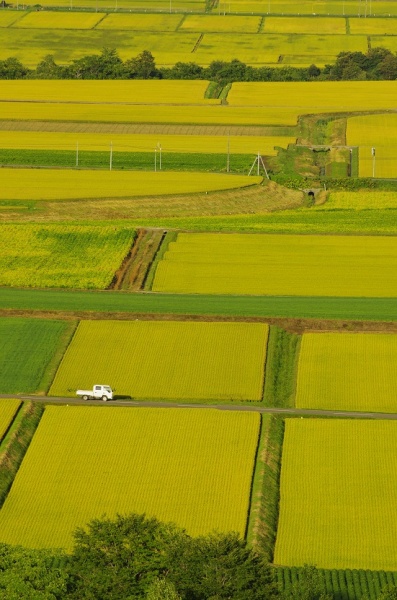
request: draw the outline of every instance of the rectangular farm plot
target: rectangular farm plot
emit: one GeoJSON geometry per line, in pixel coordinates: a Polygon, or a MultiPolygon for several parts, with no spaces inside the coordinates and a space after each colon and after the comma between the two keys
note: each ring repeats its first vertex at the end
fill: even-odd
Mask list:
{"type": "Polygon", "coordinates": [[[154,291],[181,293],[270,295],[393,297],[397,294],[397,238],[300,235],[228,234],[179,234],[176,242],[172,242],[157,268],[153,286],[154,291]]]}
{"type": "Polygon", "coordinates": [[[18,393],[45,392],[55,372],[56,364],[51,367],[54,356],[60,346],[64,347],[63,339],[71,335],[76,322],[60,321],[41,319],[3,318],[0,321],[0,393],[18,393]],[[49,368],[52,373],[48,373],[49,368]]]}
{"type": "Polygon", "coordinates": [[[261,416],[250,413],[229,413],[206,409],[199,410],[111,407],[50,407],[46,410],[5,503],[0,512],[0,541],[32,547],[71,547],[73,530],[94,518],[135,512],[177,523],[193,535],[206,534],[215,529],[222,532],[235,531],[244,536],[249,504],[250,489],[261,416]]]}
{"type": "Polygon", "coordinates": [[[299,419],[288,419],[284,439],[280,488],[280,511],[274,563],[289,566],[301,566],[314,563],[318,568],[390,570],[397,570],[397,559],[395,551],[395,541],[397,534],[397,520],[395,508],[397,499],[397,465],[395,459],[397,444],[397,423],[390,421],[299,419]]]}
{"type": "Polygon", "coordinates": [[[313,19],[313,17],[266,17],[262,31],[266,33],[317,34],[346,34],[346,20],[343,18],[329,18],[313,19]]]}
{"type": "Polygon", "coordinates": [[[0,251],[0,285],[28,287],[48,287],[86,289],[103,289],[110,284],[116,271],[131,247],[135,236],[134,231],[128,228],[109,226],[91,226],[22,224],[14,225],[4,224],[2,228],[2,243],[0,251]]]}
{"type": "Polygon", "coordinates": [[[397,412],[397,369],[397,334],[355,334],[319,333],[317,334],[304,334],[300,352],[296,401],[297,407],[345,410],[391,412],[397,412]]]}
{"type": "Polygon", "coordinates": [[[214,14],[210,15],[187,15],[180,27],[180,31],[213,32],[229,32],[252,33],[257,33],[261,22],[261,17],[257,16],[243,16],[219,15],[214,14]]]}
{"type": "Polygon", "coordinates": [[[244,400],[261,400],[268,329],[267,325],[246,323],[208,323],[145,321],[82,321],[64,357],[49,393],[51,395],[74,395],[71,391],[80,388],[88,389],[97,383],[111,385],[118,394],[141,398],[244,400]]]}
{"type": "Polygon", "coordinates": [[[21,400],[15,399],[9,398],[11,399],[0,399],[0,443],[13,420],[21,404],[21,400]]]}
{"type": "Polygon", "coordinates": [[[140,14],[135,14],[131,15],[123,13],[125,14],[109,14],[98,24],[97,29],[131,30],[134,31],[166,31],[171,32],[175,31],[178,25],[181,21],[183,17],[179,15],[140,14]]]}
{"type": "Polygon", "coordinates": [[[347,143],[352,146],[359,146],[359,177],[370,177],[374,176],[387,178],[396,176],[397,144],[396,140],[397,130],[397,114],[378,114],[376,115],[369,115],[352,117],[347,120],[347,143]],[[375,148],[375,157],[372,153],[372,148],[375,148]]]}
{"type": "Polygon", "coordinates": [[[13,27],[24,28],[60,29],[92,29],[105,15],[105,13],[97,13],[93,14],[85,13],[49,12],[43,11],[45,12],[30,12],[16,23],[13,27]]]}

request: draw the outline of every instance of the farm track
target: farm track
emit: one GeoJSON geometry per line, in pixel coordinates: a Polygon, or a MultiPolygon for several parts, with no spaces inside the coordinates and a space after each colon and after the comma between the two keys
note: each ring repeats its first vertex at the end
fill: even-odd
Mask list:
{"type": "Polygon", "coordinates": [[[397,333],[397,322],[390,321],[384,322],[360,320],[340,320],[300,318],[292,318],[257,316],[233,315],[216,315],[161,313],[117,312],[83,311],[61,311],[0,309],[0,318],[14,317],[23,318],[31,318],[55,320],[114,320],[129,321],[133,320],[154,321],[220,322],[233,322],[264,323],[282,328],[289,332],[298,334],[320,332],[359,333],[397,333]]]}
{"type": "Polygon", "coordinates": [[[258,136],[269,136],[278,134],[281,128],[283,131],[283,135],[295,135],[295,127],[260,126],[194,125],[161,124],[151,124],[101,123],[89,122],[85,123],[77,122],[17,121],[4,121],[0,120],[0,131],[7,131],[55,132],[78,133],[101,133],[124,134],[147,134],[170,135],[200,135],[223,136],[231,135],[258,136]]]}
{"type": "Polygon", "coordinates": [[[283,408],[258,406],[259,405],[251,406],[247,401],[247,405],[219,404],[191,404],[180,402],[176,403],[127,400],[115,400],[107,402],[95,401],[85,401],[79,398],[55,397],[41,397],[29,395],[12,395],[1,394],[0,398],[15,398],[54,405],[66,405],[101,406],[103,407],[114,406],[146,408],[166,408],[211,409],[226,411],[242,411],[257,412],[267,414],[274,414],[313,417],[338,417],[360,419],[389,420],[397,420],[397,413],[360,412],[356,411],[326,410],[312,409],[283,408]]]}

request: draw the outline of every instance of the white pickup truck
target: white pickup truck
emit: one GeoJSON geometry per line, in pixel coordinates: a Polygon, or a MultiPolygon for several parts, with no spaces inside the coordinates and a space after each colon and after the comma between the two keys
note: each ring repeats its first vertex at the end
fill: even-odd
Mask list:
{"type": "Polygon", "coordinates": [[[111,387],[106,385],[94,385],[93,390],[77,390],[76,393],[77,396],[81,396],[83,400],[101,399],[104,401],[113,400],[113,392],[111,387]]]}

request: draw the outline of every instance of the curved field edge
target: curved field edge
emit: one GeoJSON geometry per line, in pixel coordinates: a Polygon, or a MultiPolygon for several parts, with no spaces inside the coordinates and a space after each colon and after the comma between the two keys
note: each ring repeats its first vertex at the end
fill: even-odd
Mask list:
{"type": "Polygon", "coordinates": [[[113,318],[116,313],[124,314],[163,315],[248,317],[343,320],[397,322],[397,304],[395,298],[356,298],[277,296],[229,296],[146,293],[129,293],[106,291],[96,292],[7,288],[3,287],[0,291],[0,310],[5,314],[25,314],[53,313],[55,319],[57,313],[68,313],[68,319],[89,312],[111,313],[113,318]]]}

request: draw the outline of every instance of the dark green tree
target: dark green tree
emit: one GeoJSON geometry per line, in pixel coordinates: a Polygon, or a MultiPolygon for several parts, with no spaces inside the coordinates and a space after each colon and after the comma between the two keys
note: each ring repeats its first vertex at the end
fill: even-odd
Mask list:
{"type": "Polygon", "coordinates": [[[3,61],[0,61],[0,79],[14,80],[15,79],[23,79],[27,77],[30,73],[29,69],[24,66],[17,58],[11,57],[3,61]]]}
{"type": "Polygon", "coordinates": [[[156,67],[154,58],[150,51],[145,50],[136,57],[126,61],[124,64],[125,76],[130,79],[146,79],[161,78],[161,74],[156,67]]]}
{"type": "Polygon", "coordinates": [[[65,568],[53,566],[57,563],[61,563],[67,559],[62,553],[45,550],[30,550],[17,546],[15,547],[0,543],[0,600],[60,600],[66,597],[69,578],[65,568]]]}

